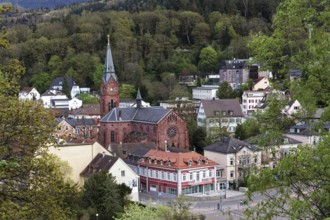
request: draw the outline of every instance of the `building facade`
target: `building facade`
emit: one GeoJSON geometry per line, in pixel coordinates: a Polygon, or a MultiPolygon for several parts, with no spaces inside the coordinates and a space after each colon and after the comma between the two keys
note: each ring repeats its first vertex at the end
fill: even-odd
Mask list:
{"type": "Polygon", "coordinates": [[[258,103],[262,101],[266,95],[266,93],[263,89],[263,91],[244,91],[242,97],[242,110],[244,115],[248,116],[252,115],[257,112],[257,107],[258,103]]]}
{"type": "Polygon", "coordinates": [[[143,158],[138,161],[141,188],[149,192],[155,192],[159,194],[165,193],[170,194],[179,195],[199,193],[205,194],[211,191],[215,191],[217,163],[195,152],[173,152],[153,150],[149,150],[147,154],[143,158]]]}

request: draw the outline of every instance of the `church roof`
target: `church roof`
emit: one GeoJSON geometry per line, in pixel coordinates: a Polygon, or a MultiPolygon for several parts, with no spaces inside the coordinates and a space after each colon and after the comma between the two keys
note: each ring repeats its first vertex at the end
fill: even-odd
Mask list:
{"type": "Polygon", "coordinates": [[[113,109],[101,119],[101,122],[111,122],[130,121],[152,123],[156,124],[165,117],[168,113],[172,111],[172,110],[159,107],[150,107],[146,108],[115,108],[113,109]]]}

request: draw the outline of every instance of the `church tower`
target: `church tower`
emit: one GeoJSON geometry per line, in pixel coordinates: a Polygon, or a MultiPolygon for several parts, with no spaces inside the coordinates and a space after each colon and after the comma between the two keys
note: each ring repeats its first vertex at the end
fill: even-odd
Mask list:
{"type": "Polygon", "coordinates": [[[119,85],[115,71],[110,45],[110,40],[108,34],[108,43],[106,53],[105,62],[104,73],[101,81],[100,96],[100,111],[101,117],[102,117],[114,108],[119,106],[119,85]]]}

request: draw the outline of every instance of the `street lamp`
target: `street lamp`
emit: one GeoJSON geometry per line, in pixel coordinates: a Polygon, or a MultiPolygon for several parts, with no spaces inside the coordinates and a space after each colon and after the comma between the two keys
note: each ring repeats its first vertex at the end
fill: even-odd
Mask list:
{"type": "Polygon", "coordinates": [[[96,219],[98,220],[98,218],[99,214],[97,212],[96,214],[96,219]]]}

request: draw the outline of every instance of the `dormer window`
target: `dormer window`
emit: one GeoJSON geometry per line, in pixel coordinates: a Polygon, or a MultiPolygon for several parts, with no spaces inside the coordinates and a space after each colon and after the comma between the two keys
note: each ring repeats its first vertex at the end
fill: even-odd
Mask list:
{"type": "Polygon", "coordinates": [[[149,157],[149,164],[153,163],[152,162],[152,161],[149,157]]]}
{"type": "Polygon", "coordinates": [[[162,161],[161,159],[160,164],[163,165],[163,160],[162,161]]]}
{"type": "Polygon", "coordinates": [[[154,162],[154,164],[157,164],[157,159],[155,159],[154,162]]]}
{"type": "Polygon", "coordinates": [[[205,159],[205,164],[208,164],[208,158],[205,159]]]}
{"type": "Polygon", "coordinates": [[[222,115],[225,116],[227,115],[227,112],[226,111],[222,111],[222,115]]]}
{"type": "Polygon", "coordinates": [[[192,161],[190,159],[188,162],[188,166],[191,166],[192,165],[192,161]]]}
{"type": "Polygon", "coordinates": [[[233,111],[228,111],[228,113],[231,117],[233,115],[233,111]]]}
{"type": "Polygon", "coordinates": [[[197,161],[197,165],[200,165],[201,160],[199,158],[197,161]]]}
{"type": "Polygon", "coordinates": [[[172,164],[172,162],[170,161],[168,161],[168,166],[171,166],[172,164]]]}

